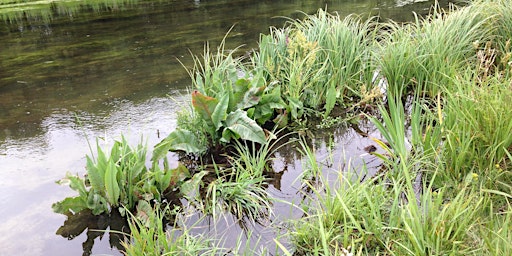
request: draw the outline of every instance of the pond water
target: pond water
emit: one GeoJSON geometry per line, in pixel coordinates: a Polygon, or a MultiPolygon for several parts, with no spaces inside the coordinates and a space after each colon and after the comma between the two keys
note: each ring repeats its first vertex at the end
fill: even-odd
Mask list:
{"type": "MultiPolygon", "coordinates": [[[[343,16],[353,13],[375,14],[401,21],[411,20],[413,11],[427,13],[433,1],[382,0],[294,1],[287,0],[269,1],[235,0],[201,1],[171,0],[167,1],[129,1],[97,6],[52,4],[46,11],[3,16],[0,27],[0,203],[0,255],[78,255],[83,253],[82,243],[86,242],[86,233],[69,240],[55,233],[67,217],[52,212],[51,204],[75,193],[54,183],[68,172],[83,174],[85,170],[85,155],[89,153],[89,141],[93,146],[97,137],[101,145],[109,145],[122,134],[135,145],[142,137],[150,148],[174,129],[176,112],[188,102],[187,87],[190,83],[188,76],[181,64],[191,65],[190,53],[201,54],[206,40],[215,46],[233,25],[234,27],[227,40],[228,48],[244,45],[243,50],[254,48],[261,33],[267,33],[269,26],[282,27],[286,17],[301,18],[303,13],[313,14],[320,8],[336,11],[343,16]]],[[[357,135],[354,130],[341,130],[317,135],[317,151],[321,159],[338,166],[333,169],[342,170],[346,159],[353,158],[355,167],[362,164],[377,165],[376,161],[364,153],[363,148],[371,142],[357,135]]],[[[274,196],[289,202],[301,200],[300,185],[295,180],[302,170],[300,159],[285,150],[277,154],[274,164],[275,170],[282,170],[282,177],[268,188],[274,196]]],[[[120,255],[118,251],[110,246],[108,236],[95,238],[92,254],[120,255]]],[[[275,203],[276,220],[294,217],[289,205],[275,203]]],[[[261,233],[262,241],[274,237],[262,227],[255,227],[256,233],[261,233]]],[[[236,227],[223,227],[223,232],[238,234],[241,230],[236,227]]]]}

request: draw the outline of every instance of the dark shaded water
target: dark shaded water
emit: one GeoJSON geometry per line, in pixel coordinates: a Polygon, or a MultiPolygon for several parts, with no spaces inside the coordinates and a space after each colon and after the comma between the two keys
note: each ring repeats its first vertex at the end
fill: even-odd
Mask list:
{"type": "MultiPolygon", "coordinates": [[[[89,153],[87,138],[93,143],[96,137],[101,137],[100,144],[109,145],[123,133],[134,145],[142,136],[150,147],[174,129],[176,112],[188,101],[186,88],[189,84],[188,77],[179,61],[190,66],[190,52],[200,54],[206,41],[214,45],[220,41],[231,26],[236,25],[228,38],[228,47],[244,45],[244,51],[255,47],[260,33],[267,33],[269,26],[282,26],[285,20],[282,16],[298,18],[303,16],[298,10],[311,14],[321,7],[345,15],[352,13],[380,14],[384,18],[407,20],[412,18],[412,11],[426,12],[433,2],[380,0],[298,1],[252,1],[248,0],[216,1],[141,1],[117,8],[101,9],[86,7],[77,12],[68,12],[56,7],[51,8],[52,19],[30,15],[18,21],[2,21],[0,28],[0,201],[0,255],[81,255],[85,234],[69,241],[54,233],[66,218],[51,211],[51,204],[73,194],[68,188],[57,186],[54,182],[64,176],[67,171],[83,174],[85,164],[85,154],[89,153]]],[[[371,165],[373,160],[361,149],[370,143],[350,130],[330,136],[333,144],[318,139],[317,151],[320,159],[327,159],[338,170],[345,170],[346,159],[353,158],[352,166],[361,166],[364,161],[371,165]]],[[[281,152],[274,164],[275,170],[283,170],[281,181],[268,188],[276,197],[291,202],[300,200],[300,184],[295,181],[302,171],[301,159],[285,158],[286,152],[281,152]]],[[[120,254],[109,246],[107,237],[95,240],[94,254],[120,254]]],[[[276,221],[295,215],[287,204],[275,204],[276,221]]],[[[224,232],[237,234],[240,230],[236,227],[223,228],[224,232]]],[[[275,236],[262,234],[263,240],[275,236]]]]}

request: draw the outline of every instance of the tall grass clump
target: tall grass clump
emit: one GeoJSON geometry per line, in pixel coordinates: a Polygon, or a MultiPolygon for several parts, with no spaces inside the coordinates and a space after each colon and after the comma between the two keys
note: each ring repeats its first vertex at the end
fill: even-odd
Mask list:
{"type": "Polygon", "coordinates": [[[123,243],[124,249],[124,254],[128,256],[151,255],[157,256],[164,255],[215,255],[224,254],[227,252],[211,238],[207,238],[200,234],[192,234],[192,227],[188,224],[184,222],[182,214],[177,214],[176,224],[170,226],[164,216],[171,214],[176,215],[168,208],[161,210],[156,208],[151,211],[146,212],[145,218],[138,218],[134,215],[130,215],[129,225],[131,233],[123,243]]]}
{"type": "MultiPolygon", "coordinates": [[[[270,34],[262,36],[260,40],[259,52],[254,57],[256,68],[263,68],[269,80],[278,82],[282,89],[283,96],[290,105],[298,104],[299,108],[309,108],[316,110],[323,108],[327,116],[336,103],[344,103],[349,102],[351,96],[357,96],[361,86],[371,79],[371,75],[369,63],[370,49],[374,35],[370,28],[376,24],[371,18],[364,22],[356,16],[349,16],[343,19],[336,15],[332,15],[321,9],[315,16],[309,16],[304,20],[291,21],[284,29],[271,29],[270,34]]],[[[300,113],[292,118],[301,118],[300,113]]]]}
{"type": "Polygon", "coordinates": [[[377,65],[380,69],[390,88],[396,87],[405,88],[404,92],[416,90],[418,86],[423,86],[430,96],[435,96],[439,91],[439,85],[448,85],[451,78],[475,61],[473,42],[480,42],[488,37],[490,32],[488,27],[484,26],[487,18],[479,9],[470,7],[458,9],[451,8],[448,13],[435,7],[429,17],[423,18],[416,16],[415,22],[410,23],[403,26],[395,23],[389,23],[389,33],[381,45],[381,49],[377,54],[377,65]]]}
{"type": "MultiPolygon", "coordinates": [[[[315,190],[318,204],[305,218],[297,221],[291,234],[291,239],[299,255],[341,255],[340,250],[350,248],[351,253],[361,255],[393,254],[399,255],[483,255],[487,251],[507,252],[510,247],[503,240],[510,232],[498,227],[499,223],[507,223],[512,213],[502,209],[510,209],[510,203],[506,204],[501,203],[501,212],[497,215],[496,208],[491,206],[498,196],[502,200],[510,197],[511,193],[492,189],[485,189],[478,175],[470,174],[464,180],[457,183],[455,189],[451,186],[436,186],[431,182],[447,170],[442,157],[436,156],[443,147],[441,140],[428,138],[442,135],[441,128],[429,128],[425,125],[420,132],[407,132],[403,128],[405,115],[398,97],[387,109],[381,108],[381,112],[385,117],[381,120],[373,119],[385,139],[390,141],[387,149],[389,160],[384,159],[383,171],[379,175],[361,182],[340,174],[338,182],[326,181],[326,191],[315,190]],[[410,149],[403,146],[404,137],[413,142],[410,149]],[[493,227],[492,233],[483,233],[488,227],[493,227]],[[496,247],[485,246],[485,242],[496,247]],[[436,146],[431,142],[439,142],[436,146]]],[[[422,102],[417,98],[413,102],[411,122],[421,121],[425,124],[433,124],[422,120],[421,113],[425,111],[415,105],[422,102]]],[[[385,142],[375,140],[380,146],[387,147],[385,142]]],[[[430,113],[425,118],[431,118],[435,116],[430,113]]],[[[410,125],[419,127],[419,123],[410,125]]]]}
{"type": "Polygon", "coordinates": [[[444,104],[444,118],[443,127],[446,131],[443,151],[447,166],[447,175],[456,180],[462,180],[470,171],[485,175],[485,171],[507,162],[507,154],[512,148],[512,138],[509,133],[512,129],[512,110],[507,103],[512,101],[511,82],[507,79],[490,78],[480,83],[472,76],[454,80],[454,90],[447,93],[444,104]]]}
{"type": "Polygon", "coordinates": [[[260,147],[258,147],[253,143],[250,145],[237,142],[234,147],[236,151],[235,155],[229,158],[229,167],[225,168],[222,166],[214,164],[216,179],[209,183],[206,188],[204,209],[205,213],[212,215],[214,219],[227,212],[231,213],[235,220],[244,225],[247,220],[251,222],[260,222],[267,219],[272,213],[272,198],[266,189],[267,183],[265,173],[270,170],[269,163],[273,150],[274,143],[268,142],[260,147]]]}
{"type": "Polygon", "coordinates": [[[509,51],[508,47],[506,46],[508,41],[512,40],[512,2],[505,0],[497,0],[485,1],[479,0],[481,1],[476,1],[472,4],[475,9],[479,9],[483,12],[488,16],[491,17],[486,25],[492,30],[493,40],[498,44],[497,50],[503,53],[505,53],[509,51]]]}

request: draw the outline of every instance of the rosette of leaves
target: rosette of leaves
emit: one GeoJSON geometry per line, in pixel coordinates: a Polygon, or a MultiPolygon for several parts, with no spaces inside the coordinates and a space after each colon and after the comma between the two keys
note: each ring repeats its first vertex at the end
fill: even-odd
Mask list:
{"type": "Polygon", "coordinates": [[[209,136],[210,145],[200,146],[201,144],[193,131],[179,127],[166,138],[156,145],[154,152],[158,159],[166,154],[167,151],[182,151],[188,153],[204,153],[208,146],[212,146],[220,144],[226,144],[239,139],[255,142],[261,144],[266,143],[266,137],[265,132],[262,127],[266,122],[271,121],[275,123],[284,122],[282,116],[286,116],[287,105],[282,99],[279,85],[275,87],[265,85],[265,80],[259,76],[249,78],[241,78],[217,90],[214,96],[208,96],[198,90],[194,91],[191,96],[193,109],[205,123],[204,133],[209,136]]]}
{"type": "Polygon", "coordinates": [[[135,148],[130,147],[124,137],[120,141],[116,141],[112,147],[109,156],[97,145],[97,158],[88,156],[86,165],[87,175],[83,178],[69,173],[56,183],[63,185],[69,185],[72,190],[78,191],[78,196],[67,198],[52,205],[54,212],[63,214],[76,213],[89,208],[95,216],[105,212],[109,212],[112,208],[118,208],[124,216],[124,209],[133,210],[140,201],[161,200],[162,193],[171,186],[177,186],[190,175],[186,167],[180,165],[175,169],[169,169],[166,159],[164,162],[164,169],[159,168],[158,162],[154,162],[150,170],[146,166],[146,147],[140,144],[135,148]]]}

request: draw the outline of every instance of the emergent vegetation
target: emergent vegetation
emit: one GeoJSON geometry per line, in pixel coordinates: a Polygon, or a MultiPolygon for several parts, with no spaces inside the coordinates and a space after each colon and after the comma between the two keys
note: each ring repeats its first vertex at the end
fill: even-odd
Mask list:
{"type": "MultiPolygon", "coordinates": [[[[164,190],[177,189],[197,208],[214,217],[223,212],[231,212],[241,221],[245,218],[255,222],[272,214],[272,197],[265,191],[266,175],[274,148],[275,128],[285,127],[290,131],[307,129],[313,119],[332,121],[333,116],[366,116],[382,134],[382,139],[372,138],[385,153],[370,153],[382,159],[381,168],[372,176],[358,177],[347,170],[333,170],[339,174],[337,180],[328,180],[323,173],[331,168],[320,165],[305,140],[301,144],[309,172],[302,181],[313,192],[305,195],[311,199],[293,209],[303,209],[305,217],[290,221],[285,237],[291,245],[286,247],[280,237],[274,239],[279,254],[290,255],[512,255],[512,136],[512,109],[507,105],[512,99],[512,3],[506,0],[475,1],[467,7],[445,11],[434,7],[431,16],[406,24],[380,23],[373,19],[364,21],[352,16],[343,19],[323,11],[302,21],[292,21],[283,29],[272,28],[270,34],[261,37],[259,48],[246,59],[235,57],[235,51],[225,51],[223,44],[213,54],[207,46],[202,57],[197,57],[190,73],[194,85],[191,106],[179,115],[178,129],[156,146],[150,171],[140,165],[145,152],[130,149],[122,143],[115,144],[109,159],[99,150],[96,161],[88,158],[88,177],[84,180],[70,175],[71,185],[81,195],[54,205],[59,212],[89,208],[98,213],[122,205],[132,210],[140,195],[159,200],[164,190]],[[190,178],[183,169],[171,170],[158,164],[169,150],[194,154],[200,160],[190,178]],[[218,152],[228,153],[227,161],[221,163],[218,152]]],[[[207,255],[223,253],[243,254],[243,250],[226,250],[210,238],[192,235],[182,222],[182,232],[164,231],[162,216],[171,212],[145,202],[147,223],[135,217],[131,223],[133,232],[125,247],[128,255],[154,255],[192,252],[207,255]]],[[[180,209],[171,213],[180,216],[180,209]]]]}

